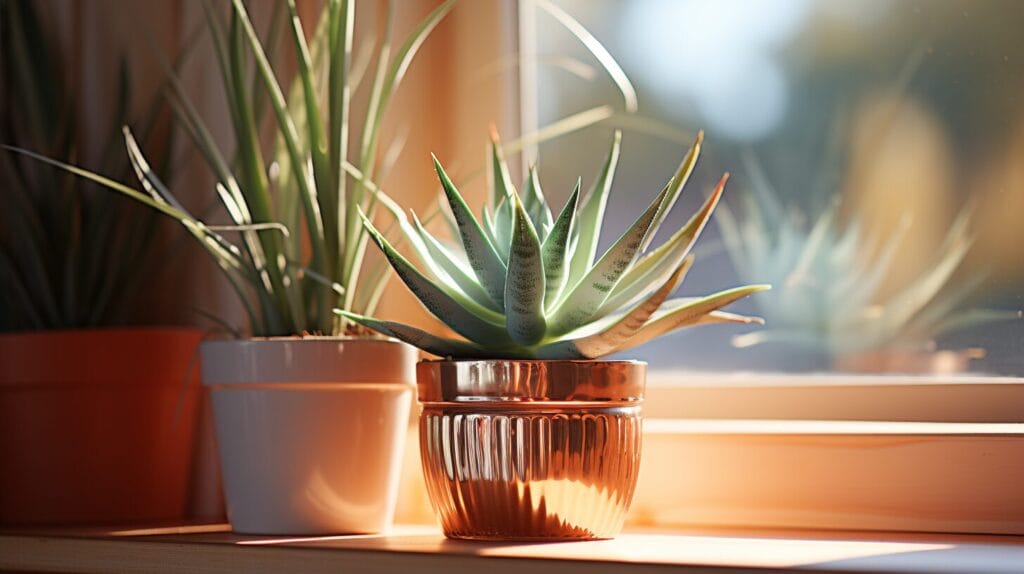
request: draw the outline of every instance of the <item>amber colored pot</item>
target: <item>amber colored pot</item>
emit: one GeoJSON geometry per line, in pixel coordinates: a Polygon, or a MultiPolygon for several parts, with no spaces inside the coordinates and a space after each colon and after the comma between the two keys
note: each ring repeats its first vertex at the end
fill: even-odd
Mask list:
{"type": "Polygon", "coordinates": [[[199,376],[197,348],[203,334],[198,330],[171,328],[128,328],[0,334],[0,525],[106,524],[184,519],[187,509],[199,376]]]}
{"type": "Polygon", "coordinates": [[[632,361],[425,361],[418,364],[417,375],[422,412],[420,419],[421,458],[429,497],[446,536],[453,538],[496,540],[556,540],[612,538],[619,533],[633,497],[640,463],[642,433],[641,405],[645,384],[646,364],[632,361]]]}

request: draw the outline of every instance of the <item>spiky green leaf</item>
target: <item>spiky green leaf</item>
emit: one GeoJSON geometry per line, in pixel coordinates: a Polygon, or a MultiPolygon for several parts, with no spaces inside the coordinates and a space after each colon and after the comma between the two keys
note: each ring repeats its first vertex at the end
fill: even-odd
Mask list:
{"type": "Polygon", "coordinates": [[[642,250],[646,250],[655,237],[659,227],[674,206],[691,174],[699,158],[704,136],[703,131],[699,131],[691,148],[678,167],[672,178],[672,186],[652,224],[653,232],[645,239],[642,245],[642,250]]]}
{"type": "Polygon", "coordinates": [[[493,313],[465,298],[444,290],[426,277],[392,246],[365,216],[361,216],[362,222],[370,236],[388,260],[398,276],[432,314],[461,335],[471,340],[482,340],[508,344],[512,342],[505,330],[505,325],[493,322],[493,313]]]}
{"type": "Polygon", "coordinates": [[[621,142],[621,132],[616,130],[607,156],[600,172],[589,192],[584,198],[580,207],[576,227],[576,243],[569,267],[569,284],[574,285],[588,272],[595,258],[606,206],[618,161],[621,142]]]}
{"type": "Polygon", "coordinates": [[[505,283],[504,306],[508,332],[512,339],[521,345],[531,345],[543,338],[546,330],[546,323],[544,315],[545,273],[542,262],[541,247],[537,234],[518,196],[513,194],[512,199],[514,207],[514,228],[509,256],[507,276],[505,283]]]}
{"type": "Polygon", "coordinates": [[[656,215],[672,186],[671,181],[641,215],[605,253],[601,258],[568,292],[556,305],[549,324],[551,334],[560,335],[576,329],[590,321],[612,291],[624,273],[634,261],[646,236],[651,232],[651,227],[656,215]]]}
{"type": "Polygon", "coordinates": [[[456,357],[479,356],[485,352],[484,348],[469,342],[440,337],[414,327],[390,321],[383,321],[338,309],[334,309],[336,314],[384,335],[398,339],[439,357],[456,357]]]}
{"type": "MultiPolygon", "coordinates": [[[[620,316],[614,323],[599,331],[582,337],[559,342],[553,345],[567,347],[566,351],[578,353],[581,358],[593,359],[611,353],[622,346],[641,329],[667,298],[680,284],[693,263],[693,255],[686,258],[662,284],[650,295],[634,307],[620,316]]],[[[549,349],[541,348],[539,352],[546,355],[558,348],[553,346],[549,349]]]]}
{"type": "Polygon", "coordinates": [[[553,217],[541,187],[536,166],[531,166],[525,183],[523,187],[522,202],[542,242],[544,241],[553,224],[553,217]]]}
{"type": "Polygon", "coordinates": [[[492,128],[491,133],[491,141],[489,145],[489,159],[488,182],[491,193],[491,204],[496,212],[500,203],[510,201],[511,195],[516,192],[511,179],[510,171],[506,162],[499,138],[496,131],[492,128]]]}
{"type": "Polygon", "coordinates": [[[625,305],[644,292],[661,283],[680,263],[688,254],[714,212],[719,202],[729,175],[725,174],[702,206],[685,225],[675,232],[672,237],[660,246],[642,257],[628,271],[602,306],[599,315],[613,311],[625,305]]]}
{"type": "Polygon", "coordinates": [[[487,291],[494,303],[503,309],[507,268],[489,240],[475,217],[437,159],[432,155],[435,168],[452,212],[458,226],[464,250],[481,286],[487,291]]]}
{"type": "Polygon", "coordinates": [[[572,237],[581,184],[579,178],[573,191],[544,241],[542,247],[542,257],[545,274],[545,309],[550,309],[559,298],[568,280],[568,273],[566,269],[567,260],[570,253],[570,238],[572,237]]]}
{"type": "Polygon", "coordinates": [[[743,322],[758,322],[757,318],[745,318],[750,320],[745,321],[737,315],[712,315],[712,313],[736,301],[754,293],[770,289],[770,285],[748,285],[727,290],[696,299],[684,299],[668,301],[661,310],[655,313],[645,325],[618,350],[637,346],[670,332],[702,321],[719,322],[743,322]]]}
{"type": "Polygon", "coordinates": [[[498,306],[493,302],[488,294],[479,284],[476,280],[471,269],[466,269],[462,263],[437,239],[427,231],[418,218],[414,215],[413,220],[424,246],[434,262],[455,284],[462,292],[479,304],[489,308],[496,312],[500,312],[498,306]]]}

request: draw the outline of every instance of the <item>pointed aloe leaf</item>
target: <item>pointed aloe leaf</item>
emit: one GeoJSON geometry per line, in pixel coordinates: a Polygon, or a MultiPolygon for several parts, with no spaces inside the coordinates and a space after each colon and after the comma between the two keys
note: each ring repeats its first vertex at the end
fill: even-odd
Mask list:
{"type": "MultiPolygon", "coordinates": [[[[496,244],[496,234],[494,221],[494,217],[487,205],[486,204],[483,208],[482,228],[487,239],[494,245],[496,244]]],[[[457,238],[461,235],[458,229],[457,222],[454,227],[453,238],[457,238]]],[[[502,259],[503,263],[507,264],[507,254],[505,254],[502,259]]]]}
{"type": "Polygon", "coordinates": [[[572,331],[589,322],[610,294],[622,276],[634,261],[642,243],[650,231],[655,216],[672,186],[671,181],[641,215],[605,253],[597,263],[574,285],[568,291],[556,305],[549,324],[550,334],[559,335],[572,331]]]}
{"type": "Polygon", "coordinates": [[[671,238],[654,250],[642,257],[625,275],[602,306],[599,314],[613,311],[627,304],[642,293],[661,283],[679,264],[688,254],[709,220],[719,202],[729,177],[729,173],[725,173],[714,190],[701,207],[682,228],[677,231],[671,238]]]}
{"type": "Polygon", "coordinates": [[[677,329],[703,322],[757,322],[757,318],[745,318],[751,321],[733,321],[729,319],[743,317],[735,315],[712,315],[719,309],[754,293],[770,289],[770,285],[749,285],[719,292],[702,298],[682,300],[679,305],[673,305],[673,301],[669,301],[662,310],[658,312],[631,338],[615,350],[619,351],[637,346],[677,329]]]}
{"type": "Polygon", "coordinates": [[[535,230],[518,196],[513,194],[512,199],[514,206],[514,230],[511,244],[505,290],[505,308],[507,331],[514,341],[523,345],[533,345],[542,339],[547,328],[544,313],[545,276],[541,255],[541,246],[535,230]]]}
{"type": "Polygon", "coordinates": [[[541,240],[544,241],[553,224],[553,216],[542,190],[537,172],[536,166],[532,166],[529,171],[528,177],[523,189],[522,202],[541,240]]]}
{"type": "Polygon", "coordinates": [[[414,213],[413,218],[415,225],[423,244],[433,261],[455,284],[465,294],[479,304],[492,309],[496,312],[500,312],[499,308],[491,299],[487,292],[483,289],[472,275],[472,269],[465,269],[462,263],[455,258],[443,244],[427,231],[418,218],[414,213]]]}
{"type": "Polygon", "coordinates": [[[483,353],[484,349],[470,342],[440,337],[414,327],[390,321],[383,321],[338,309],[334,309],[336,314],[386,336],[394,337],[429,353],[441,357],[461,358],[478,357],[483,353]]]}
{"type": "Polygon", "coordinates": [[[370,236],[386,257],[398,276],[421,302],[432,314],[461,335],[471,340],[493,341],[497,345],[513,343],[502,325],[491,322],[495,314],[465,298],[448,292],[429,280],[390,244],[365,216],[360,214],[364,226],[370,236]]]}
{"type": "Polygon", "coordinates": [[[621,142],[621,131],[616,131],[608,154],[598,177],[582,202],[576,226],[576,244],[569,267],[570,274],[568,280],[570,285],[577,283],[590,269],[595,257],[609,193],[618,161],[621,142]]]}
{"type": "Polygon", "coordinates": [[[505,198],[500,201],[495,211],[493,225],[494,245],[499,255],[507,265],[512,238],[514,218],[514,211],[511,198],[505,198]]]}
{"type": "MultiPolygon", "coordinates": [[[[442,195],[437,198],[437,209],[441,214],[447,230],[452,240],[456,240],[459,236],[458,225],[451,210],[446,201],[443,195],[442,195]]],[[[484,223],[487,224],[487,209],[485,205],[484,212],[484,223]]]]}
{"type": "Polygon", "coordinates": [[[646,250],[657,234],[658,229],[669,213],[679,197],[699,157],[704,136],[703,131],[699,131],[694,142],[689,151],[680,164],[672,178],[673,186],[670,192],[664,201],[652,225],[652,231],[645,239],[642,245],[642,250],[646,250]]]}
{"type": "Polygon", "coordinates": [[[667,298],[678,286],[692,266],[694,259],[692,255],[685,259],[674,271],[651,295],[621,316],[616,321],[606,328],[586,336],[557,343],[563,345],[571,345],[582,356],[589,359],[597,358],[610,353],[623,345],[641,329],[667,298]]]}
{"type": "Polygon", "coordinates": [[[502,202],[509,199],[514,192],[514,186],[512,182],[509,169],[505,160],[499,137],[492,125],[491,132],[491,142],[489,146],[490,163],[489,168],[489,184],[491,192],[491,204],[497,212],[498,205],[502,202]]]}
{"type": "Polygon", "coordinates": [[[542,245],[542,258],[545,275],[545,306],[549,310],[559,298],[568,280],[568,274],[566,268],[567,259],[570,252],[569,247],[575,221],[581,183],[579,178],[574,189],[542,245]]]}
{"type": "Polygon", "coordinates": [[[507,269],[494,247],[485,235],[479,223],[446,173],[437,158],[432,156],[436,170],[453,214],[458,226],[464,250],[481,286],[486,290],[494,303],[503,309],[504,301],[505,281],[507,269]]]}

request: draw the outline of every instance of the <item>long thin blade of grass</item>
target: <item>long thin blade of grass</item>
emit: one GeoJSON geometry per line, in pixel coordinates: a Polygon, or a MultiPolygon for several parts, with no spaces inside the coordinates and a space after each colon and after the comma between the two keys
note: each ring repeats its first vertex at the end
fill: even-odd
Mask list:
{"type": "Polygon", "coordinates": [[[610,53],[588,29],[565,11],[548,0],[537,0],[537,5],[551,16],[578,39],[585,48],[590,51],[606,71],[621,93],[626,111],[630,113],[636,112],[638,108],[638,100],[636,91],[628,77],[610,53]]]}

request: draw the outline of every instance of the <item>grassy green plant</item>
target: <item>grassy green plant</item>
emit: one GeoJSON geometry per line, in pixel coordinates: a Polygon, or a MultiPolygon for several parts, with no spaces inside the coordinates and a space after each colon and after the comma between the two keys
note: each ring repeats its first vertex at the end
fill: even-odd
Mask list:
{"type": "Polygon", "coordinates": [[[954,274],[968,255],[971,244],[970,209],[964,209],[949,228],[948,233],[922,274],[889,295],[881,290],[900,248],[911,219],[905,217],[895,233],[883,235],[869,233],[864,222],[854,216],[843,224],[839,216],[838,201],[833,201],[817,215],[802,213],[799,207],[781,200],[755,158],[750,154],[744,159],[754,187],[744,196],[742,220],[724,206],[717,218],[725,245],[741,278],[757,277],[771,282],[778,287],[757,302],[770,327],[734,338],[738,347],[774,342],[840,353],[892,348],[927,349],[939,335],[954,330],[1016,317],[1016,312],[971,308],[965,302],[983,282],[983,276],[975,275],[954,282],[954,274]]]}
{"type": "MultiPolygon", "coordinates": [[[[0,198],[0,331],[85,328],[123,324],[130,321],[132,308],[145,281],[154,250],[154,214],[127,199],[113,195],[67,173],[39,163],[5,153],[0,155],[0,180],[4,185],[0,198]]],[[[82,142],[99,139],[83,132],[86,114],[75,102],[75,90],[68,82],[69,72],[30,1],[0,0],[0,139],[2,143],[31,148],[64,161],[81,161],[85,151],[82,142]]],[[[117,73],[117,94],[112,115],[113,124],[96,156],[96,167],[121,182],[135,179],[130,165],[123,153],[119,130],[122,124],[136,120],[143,141],[158,133],[158,121],[165,108],[156,96],[140,118],[129,117],[130,81],[127,65],[122,61],[117,73]]],[[[171,144],[166,139],[151,147],[163,150],[153,169],[165,175],[171,144]]]]}
{"type": "MultiPolygon", "coordinates": [[[[283,31],[272,24],[261,39],[242,0],[231,0],[228,21],[208,2],[203,3],[230,111],[236,155],[227,159],[176,78],[171,74],[171,103],[214,174],[217,192],[232,222],[226,226],[211,225],[188,211],[153,171],[127,127],[124,134],[130,158],[146,194],[81,168],[20,151],[130,196],[178,220],[213,255],[242,300],[255,336],[350,333],[359,326],[330,312],[335,307],[372,315],[381,298],[389,267],[381,260],[377,266],[365,264],[368,235],[358,216],[361,210],[371,217],[380,209],[407,225],[402,209],[373,182],[382,169],[380,127],[393,95],[423,43],[454,6],[455,0],[443,0],[400,43],[392,42],[390,21],[380,42],[353,52],[356,0],[327,0],[315,28],[306,30],[293,0],[284,3],[283,31]],[[284,90],[273,67],[272,49],[278,32],[292,45],[297,69],[296,79],[284,90]],[[273,151],[264,154],[259,130],[262,109],[273,117],[276,129],[273,151]],[[365,107],[355,109],[353,94],[365,89],[365,107]]],[[[555,6],[542,5],[595,56],[623,94],[627,112],[635,111],[635,92],[611,57],[580,24],[555,6]]],[[[609,119],[614,115],[612,105],[603,105],[571,115],[523,138],[517,145],[530,145],[609,119]]]]}
{"type": "Polygon", "coordinates": [[[599,235],[619,155],[620,133],[616,133],[604,165],[587,195],[580,197],[580,180],[557,216],[549,208],[534,166],[524,180],[522,194],[515,189],[496,136],[491,145],[490,199],[478,220],[435,157],[434,162],[450,211],[445,214],[461,241],[462,254],[456,255],[414,219],[415,225],[402,226],[406,242],[413,247],[423,267],[415,267],[365,217],[362,222],[397,274],[429,311],[465,339],[443,338],[411,326],[339,310],[338,314],[384,334],[404,340],[440,357],[480,358],[590,359],[623,350],[685,326],[724,322],[753,323],[760,319],[722,312],[718,309],[769,286],[748,285],[702,297],[668,299],[694,263],[689,253],[719,201],[727,179],[727,173],[697,213],[657,248],[649,249],[657,231],[678,198],[697,161],[703,139],[700,135],[669,182],[636,221],[600,257],[596,257],[599,235]]]}

